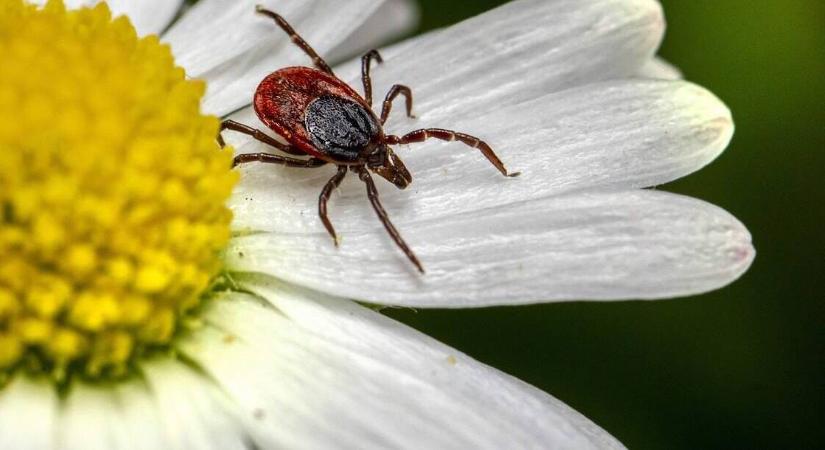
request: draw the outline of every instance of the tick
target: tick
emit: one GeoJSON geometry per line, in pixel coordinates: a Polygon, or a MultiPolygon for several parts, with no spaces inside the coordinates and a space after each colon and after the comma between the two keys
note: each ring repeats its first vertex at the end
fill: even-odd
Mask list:
{"type": "MultiPolygon", "coordinates": [[[[375,212],[392,239],[420,272],[425,273],[422,264],[391,222],[381,203],[371,172],[386,179],[400,189],[406,188],[412,181],[412,175],[389,146],[422,142],[431,138],[447,141],[459,141],[480,151],[503,176],[514,177],[519,173],[509,173],[489,145],[478,138],[464,133],[438,128],[419,129],[400,136],[385,134],[383,127],[391,111],[393,102],[399,95],[405,97],[407,117],[412,117],[413,96],[409,87],[397,84],[391,87],[383,102],[380,118],[372,110],[372,92],[370,69],[372,61],[384,62],[376,50],[368,51],[362,58],[363,97],[335,75],[330,67],[295,31],[283,17],[258,5],[256,12],[274,20],[300,49],[312,59],[314,67],[287,67],[272,73],[262,80],[254,95],[253,103],[256,114],[263,123],[287,142],[282,143],[259,130],[232,120],[223,121],[219,130],[230,130],[246,134],[290,156],[267,153],[240,154],[234,158],[233,167],[250,162],[267,163],[299,168],[316,168],[331,164],[337,166],[337,172],[326,184],[320,193],[318,211],[321,220],[337,247],[338,239],[327,212],[327,204],[331,194],[341,183],[349,171],[354,172],[366,186],[367,195],[375,212]],[[291,156],[309,157],[304,159],[291,156]]],[[[218,139],[221,146],[226,145],[219,132],[218,139]]]]}

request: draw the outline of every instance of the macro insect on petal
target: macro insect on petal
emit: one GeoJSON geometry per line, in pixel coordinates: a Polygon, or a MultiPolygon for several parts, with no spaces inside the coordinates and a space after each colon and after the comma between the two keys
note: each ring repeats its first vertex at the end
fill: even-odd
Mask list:
{"type": "MultiPolygon", "coordinates": [[[[393,85],[383,101],[380,119],[372,110],[372,92],[370,69],[372,61],[383,62],[380,54],[374,49],[362,56],[363,97],[335,75],[330,67],[295,31],[284,18],[276,13],[258,6],[257,12],[274,20],[290,37],[292,41],[312,59],[314,67],[288,67],[273,72],[261,81],[254,95],[253,103],[257,116],[269,128],[286,140],[285,144],[252,127],[230,120],[222,122],[221,130],[231,130],[246,134],[290,156],[262,153],[241,154],[235,157],[234,166],[255,161],[299,168],[316,168],[331,164],[337,166],[337,171],[323,188],[319,197],[319,216],[337,246],[338,238],[327,212],[327,204],[331,194],[341,183],[349,171],[354,172],[365,185],[372,206],[386,230],[399,247],[420,272],[424,273],[423,265],[392,223],[382,205],[371,172],[387,180],[400,189],[406,188],[412,181],[412,175],[389,146],[422,142],[431,138],[447,141],[459,141],[480,151],[504,176],[513,177],[519,173],[509,173],[489,145],[476,137],[455,131],[437,128],[418,129],[401,136],[384,134],[383,126],[390,114],[393,102],[399,95],[405,98],[407,116],[412,117],[413,96],[410,88],[402,85],[393,85]]],[[[224,143],[220,134],[218,139],[223,147],[224,143]]]]}

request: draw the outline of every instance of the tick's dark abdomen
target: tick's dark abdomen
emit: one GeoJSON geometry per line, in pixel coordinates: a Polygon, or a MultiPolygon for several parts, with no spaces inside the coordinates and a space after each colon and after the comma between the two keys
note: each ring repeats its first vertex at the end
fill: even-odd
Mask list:
{"type": "MultiPolygon", "coordinates": [[[[373,125],[379,122],[359,94],[348,85],[332,75],[318,70],[306,67],[290,67],[276,71],[264,78],[257,88],[254,100],[255,111],[262,122],[289,142],[292,146],[309,155],[334,164],[340,163],[349,164],[356,162],[349,159],[341,159],[316,145],[308,127],[307,118],[311,105],[321,98],[338,98],[342,101],[361,105],[362,111],[371,116],[368,122],[373,125]]],[[[320,116],[328,116],[325,106],[335,106],[325,102],[313,107],[320,116]]],[[[353,109],[352,105],[339,105],[339,109],[353,109]]],[[[347,150],[349,144],[344,142],[343,150],[347,150]]],[[[345,156],[353,153],[344,151],[345,156]]]]}
{"type": "Polygon", "coordinates": [[[373,114],[365,109],[361,104],[342,97],[326,95],[315,100],[306,108],[305,125],[314,146],[325,153],[342,162],[353,162],[358,160],[363,150],[369,147],[371,143],[375,142],[380,129],[373,114]]]}

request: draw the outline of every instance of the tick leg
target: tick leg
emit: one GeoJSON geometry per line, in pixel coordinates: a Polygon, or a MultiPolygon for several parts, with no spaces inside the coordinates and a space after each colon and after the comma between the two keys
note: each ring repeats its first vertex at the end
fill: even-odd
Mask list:
{"type": "Polygon", "coordinates": [[[287,157],[266,153],[247,153],[237,155],[233,161],[233,167],[243,164],[253,162],[257,162],[281,165],[288,167],[305,168],[315,168],[320,167],[326,164],[326,161],[315,158],[304,160],[287,157]]]}
{"type": "Polygon", "coordinates": [[[388,118],[392,108],[392,103],[398,95],[404,95],[406,99],[406,106],[407,116],[414,119],[414,115],[412,114],[413,98],[411,90],[409,87],[402,85],[393,85],[384,100],[381,116],[381,123],[384,124],[388,118]]]}
{"type": "Polygon", "coordinates": [[[276,148],[283,152],[298,156],[305,156],[305,154],[289,145],[280,142],[259,130],[232,120],[224,120],[221,124],[217,140],[221,148],[225,147],[225,142],[221,134],[222,131],[227,129],[248,135],[259,141],[276,148]]]}
{"type": "Polygon", "coordinates": [[[319,215],[326,229],[333,239],[336,247],[340,244],[339,243],[336,233],[332,224],[328,217],[327,210],[327,203],[332,193],[340,184],[344,178],[348,170],[347,166],[341,165],[338,169],[337,173],[330,179],[324,187],[319,197],[319,215]]]}
{"type": "Polygon", "coordinates": [[[362,58],[362,78],[364,89],[366,103],[372,107],[372,87],[370,73],[370,66],[373,59],[379,63],[383,63],[383,59],[377,50],[373,49],[366,53],[362,58]]]}
{"type": "Polygon", "coordinates": [[[375,211],[386,230],[398,246],[423,275],[425,272],[424,268],[414,253],[406,243],[401,236],[390,220],[379,200],[379,195],[375,184],[366,168],[361,167],[354,169],[358,172],[359,177],[366,185],[368,197],[375,211]]]}
{"type": "Polygon", "coordinates": [[[459,141],[471,147],[478,149],[504,176],[513,177],[520,175],[520,172],[512,173],[508,172],[501,161],[488,144],[473,136],[445,129],[430,128],[413,131],[401,137],[391,135],[387,137],[387,144],[405,144],[422,142],[428,139],[433,138],[445,141],[459,141]]]}
{"type": "Polygon", "coordinates": [[[260,5],[256,5],[256,12],[274,19],[277,24],[282,28],[284,32],[288,34],[293,43],[297,45],[301,49],[312,59],[315,66],[320,70],[334,76],[332,69],[330,67],[301,36],[296,33],[295,31],[283,17],[276,13],[266,9],[260,5]]]}

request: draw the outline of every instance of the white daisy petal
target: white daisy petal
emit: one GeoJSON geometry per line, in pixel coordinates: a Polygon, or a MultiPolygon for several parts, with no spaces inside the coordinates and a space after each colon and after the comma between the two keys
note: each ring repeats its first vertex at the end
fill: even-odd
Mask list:
{"type": "Polygon", "coordinates": [[[48,450],[55,448],[54,438],[58,419],[59,400],[53,386],[47,382],[37,382],[18,376],[7,385],[0,389],[0,449],[15,449],[48,450]]]}
{"type": "Polygon", "coordinates": [[[143,381],[130,382],[121,383],[114,387],[119,408],[119,424],[122,434],[120,438],[123,443],[122,448],[147,449],[171,448],[165,436],[157,405],[153,394],[143,381]]]}
{"type": "Polygon", "coordinates": [[[120,433],[117,431],[118,421],[116,416],[116,407],[112,391],[107,389],[91,388],[86,385],[75,385],[68,398],[62,405],[60,423],[57,429],[58,433],[58,444],[57,448],[69,450],[107,450],[111,448],[125,448],[115,446],[120,433]]]}
{"type": "Polygon", "coordinates": [[[119,415],[117,400],[113,389],[108,389],[77,382],[72,388],[67,398],[62,404],[60,422],[58,429],[58,448],[68,450],[101,450],[135,448],[141,447],[129,445],[133,442],[125,435],[126,431],[122,419],[119,415]]]}
{"type": "MultiPolygon", "coordinates": [[[[183,0],[106,0],[114,16],[124,15],[128,16],[135,27],[139,35],[157,34],[164,30],[180,10],[183,0]]],[[[76,8],[93,6],[102,0],[64,0],[65,5],[69,8],[76,8]]],[[[47,0],[28,0],[32,3],[40,5],[45,4],[47,0]]]]}
{"type": "Polygon", "coordinates": [[[555,448],[562,449],[621,448],[621,444],[588,420],[555,399],[537,389],[482,364],[411,329],[346,300],[323,297],[296,289],[257,281],[243,286],[260,294],[274,305],[277,312],[239,294],[214,303],[206,317],[214,329],[204,331],[183,344],[184,352],[203,367],[245,409],[245,424],[260,448],[444,448],[555,448]]]}
{"type": "MultiPolygon", "coordinates": [[[[658,2],[651,0],[523,0],[510,3],[446,29],[412,39],[382,51],[386,63],[373,71],[374,96],[381,99],[393,83],[399,83],[411,87],[415,98],[415,108],[421,117],[439,121],[452,115],[482,114],[551,92],[596,81],[633,75],[654,54],[660,43],[664,32],[663,12],[658,2]]],[[[336,70],[339,75],[353,86],[360,86],[360,62],[356,60],[336,70]]],[[[403,114],[398,114],[388,125],[400,124],[403,114]]]]}
{"type": "Polygon", "coordinates": [[[107,0],[115,14],[125,14],[130,17],[139,35],[154,34],[159,34],[170,24],[172,20],[177,14],[183,4],[183,0],[107,0]]]}
{"type": "Polygon", "coordinates": [[[683,78],[682,72],[678,68],[667,61],[659,57],[655,57],[646,63],[639,71],[638,75],[645,78],[661,79],[666,80],[678,80],[683,78]]]}
{"type": "Polygon", "coordinates": [[[740,277],[755,256],[748,231],[734,217],[714,206],[691,198],[665,193],[641,191],[581,194],[530,201],[440,219],[406,223],[398,228],[422,261],[428,273],[419,275],[382,230],[344,232],[341,247],[336,250],[327,234],[263,233],[234,238],[227,253],[229,267],[236,271],[265,273],[331,294],[383,304],[436,307],[460,307],[587,299],[607,300],[665,298],[699,293],[721,287],[740,277]]]}
{"type": "Polygon", "coordinates": [[[399,37],[412,30],[418,21],[420,13],[417,3],[413,0],[387,0],[358,29],[325,57],[332,63],[356,56],[368,49],[375,48],[387,42],[399,37]]]}
{"type": "MultiPolygon", "coordinates": [[[[141,381],[127,381],[108,388],[79,382],[74,384],[60,408],[59,425],[49,431],[57,436],[59,444],[50,448],[87,450],[168,448],[173,449],[245,449],[247,437],[233,418],[234,404],[226,400],[208,380],[179,363],[168,361],[156,361],[145,365],[151,383],[151,390],[141,381]]],[[[42,391],[53,391],[52,386],[40,386],[42,391]]]]}
{"type": "MultiPolygon", "coordinates": [[[[477,134],[490,143],[510,170],[523,172],[519,178],[504,178],[475,150],[461,144],[435,141],[396,149],[414,177],[413,185],[406,191],[400,191],[385,183],[379,186],[384,204],[393,219],[400,224],[578,190],[652,186],[687,175],[712,161],[728,145],[733,129],[729,109],[709,92],[690,83],[653,80],[615,80],[550,94],[523,103],[473,116],[459,115],[440,122],[447,127],[477,134]]],[[[318,193],[332,174],[331,168],[307,169],[288,169],[260,164],[249,164],[242,168],[243,176],[231,202],[235,217],[236,228],[294,233],[324,230],[317,216],[318,193]]],[[[343,196],[333,196],[330,207],[334,223],[341,230],[380,228],[365,197],[363,185],[351,176],[342,187],[343,196]]],[[[256,143],[244,144],[237,134],[226,132],[229,142],[240,143],[240,153],[266,150],[256,143]]],[[[417,125],[433,125],[425,113],[417,125]]]]}
{"type": "Polygon", "coordinates": [[[158,418],[157,408],[153,401],[153,396],[142,382],[131,380],[109,387],[105,387],[78,382],[73,385],[61,409],[61,421],[58,433],[60,443],[56,448],[81,450],[136,449],[149,449],[170,448],[158,418]]]}
{"type": "Polygon", "coordinates": [[[291,65],[311,65],[309,58],[294,45],[286,35],[272,20],[255,13],[255,4],[261,4],[283,15],[290,23],[319,54],[326,55],[362,24],[384,2],[373,0],[348,0],[345,9],[338,0],[264,0],[227,2],[223,0],[201,0],[184,15],[164,36],[164,41],[171,44],[177,63],[186,69],[190,77],[207,79],[209,83],[203,105],[205,112],[222,115],[250,103],[255,87],[265,75],[279,68],[291,65]]]}
{"type": "Polygon", "coordinates": [[[166,360],[147,362],[141,366],[146,376],[147,382],[154,397],[161,424],[164,428],[167,448],[184,450],[190,449],[243,450],[248,448],[248,438],[237,419],[236,405],[207,378],[179,362],[166,360]]]}

